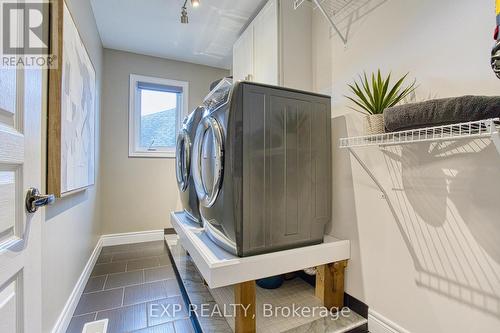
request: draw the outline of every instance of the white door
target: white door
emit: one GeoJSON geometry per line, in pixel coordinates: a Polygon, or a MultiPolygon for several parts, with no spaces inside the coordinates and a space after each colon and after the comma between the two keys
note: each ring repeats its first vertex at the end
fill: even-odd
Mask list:
{"type": "Polygon", "coordinates": [[[270,0],[263,8],[256,17],[253,22],[254,32],[253,30],[254,40],[253,44],[254,46],[254,62],[254,76],[253,81],[273,85],[279,85],[279,79],[278,75],[279,71],[278,66],[278,4],[277,0],[270,0]]]}
{"type": "Polygon", "coordinates": [[[254,54],[253,43],[254,39],[253,26],[252,23],[243,33],[235,43],[233,47],[233,78],[235,81],[244,80],[252,81],[253,75],[254,54]]]}
{"type": "MultiPolygon", "coordinates": [[[[19,70],[0,67],[0,332],[5,333],[21,332],[32,333],[41,332],[41,212],[27,213],[25,199],[27,189],[31,187],[41,188],[41,147],[42,71],[38,69],[19,70]]],[[[48,201],[48,197],[36,202],[48,201]]]]}

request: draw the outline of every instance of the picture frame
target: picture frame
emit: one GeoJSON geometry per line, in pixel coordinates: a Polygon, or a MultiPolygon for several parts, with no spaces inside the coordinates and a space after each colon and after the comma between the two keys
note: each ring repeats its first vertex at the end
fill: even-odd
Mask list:
{"type": "Polygon", "coordinates": [[[55,58],[56,64],[49,71],[47,141],[47,191],[60,198],[78,192],[83,191],[95,184],[95,138],[97,93],[95,68],[81,37],[75,22],[67,5],[64,0],[53,0],[51,4],[51,22],[50,41],[53,54],[59,55],[55,58]]]}

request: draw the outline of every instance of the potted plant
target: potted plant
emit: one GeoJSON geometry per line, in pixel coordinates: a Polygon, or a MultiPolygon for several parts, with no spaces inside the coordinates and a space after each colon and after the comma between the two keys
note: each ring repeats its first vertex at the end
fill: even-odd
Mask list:
{"type": "Polygon", "coordinates": [[[391,74],[383,78],[379,69],[377,73],[371,73],[371,83],[365,71],[360,78],[360,83],[356,82],[348,85],[354,95],[353,97],[345,96],[361,109],[352,107],[350,108],[366,115],[364,122],[364,130],[366,135],[385,133],[383,114],[384,110],[397,104],[403,100],[417,88],[415,81],[403,88],[403,84],[408,75],[408,73],[402,77],[390,88],[391,74]]]}

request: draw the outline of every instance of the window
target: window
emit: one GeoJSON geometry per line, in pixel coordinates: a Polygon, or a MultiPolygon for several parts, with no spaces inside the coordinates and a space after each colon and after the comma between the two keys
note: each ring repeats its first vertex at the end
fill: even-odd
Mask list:
{"type": "Polygon", "coordinates": [[[178,81],[137,75],[131,74],[130,79],[129,134],[129,157],[175,157],[175,150],[177,135],[183,119],[187,114],[188,102],[188,83],[183,81],[178,81]]]}

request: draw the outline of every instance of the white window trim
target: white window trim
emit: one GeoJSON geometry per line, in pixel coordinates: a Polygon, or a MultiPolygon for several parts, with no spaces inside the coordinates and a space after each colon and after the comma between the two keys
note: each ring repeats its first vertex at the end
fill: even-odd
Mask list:
{"type": "Polygon", "coordinates": [[[182,98],[181,113],[179,116],[176,131],[176,139],[184,117],[188,114],[189,86],[188,82],[141,75],[130,74],[129,101],[129,157],[142,157],[165,158],[175,158],[175,147],[167,150],[163,150],[149,151],[142,149],[138,146],[140,134],[140,113],[136,110],[140,110],[140,99],[137,98],[136,93],[136,89],[138,82],[145,82],[163,85],[182,87],[183,91],[182,98]]]}

